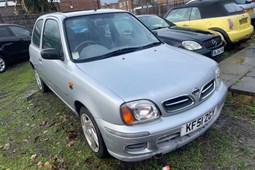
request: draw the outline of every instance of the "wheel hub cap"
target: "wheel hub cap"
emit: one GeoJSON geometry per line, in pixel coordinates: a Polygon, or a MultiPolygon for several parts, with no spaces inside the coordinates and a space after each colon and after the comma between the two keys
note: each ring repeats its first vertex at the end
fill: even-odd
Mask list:
{"type": "Polygon", "coordinates": [[[98,152],[99,150],[99,142],[97,134],[94,126],[92,122],[88,116],[84,114],[82,114],[81,119],[81,123],[83,131],[83,132],[90,147],[94,152],[98,152]]]}

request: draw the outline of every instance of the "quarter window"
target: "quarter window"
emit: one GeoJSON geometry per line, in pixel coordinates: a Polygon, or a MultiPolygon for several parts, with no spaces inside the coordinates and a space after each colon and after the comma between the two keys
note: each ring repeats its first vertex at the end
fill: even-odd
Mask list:
{"type": "Polygon", "coordinates": [[[43,20],[39,20],[36,24],[34,28],[34,29],[32,37],[32,42],[35,46],[39,47],[40,45],[41,33],[43,22],[43,20]]]}
{"type": "Polygon", "coordinates": [[[61,54],[62,52],[62,47],[60,33],[58,23],[57,21],[50,19],[48,19],[45,24],[45,26],[43,34],[43,38],[42,47],[43,49],[50,48],[54,48],[60,52],[61,54]]]}
{"type": "Polygon", "coordinates": [[[187,21],[188,21],[190,16],[191,10],[193,8],[182,8],[178,9],[175,9],[171,11],[170,12],[166,17],[166,19],[172,22],[187,21]]]}

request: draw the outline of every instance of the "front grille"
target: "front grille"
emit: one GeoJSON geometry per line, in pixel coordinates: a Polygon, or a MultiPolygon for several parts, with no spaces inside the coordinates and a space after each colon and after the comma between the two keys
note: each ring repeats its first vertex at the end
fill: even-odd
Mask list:
{"type": "Polygon", "coordinates": [[[163,102],[163,106],[167,112],[172,112],[181,110],[186,108],[194,104],[194,102],[191,97],[188,96],[188,95],[185,95],[181,96],[167,100],[163,102]]]}
{"type": "Polygon", "coordinates": [[[212,94],[213,90],[214,92],[215,86],[215,81],[213,80],[211,81],[205,85],[203,87],[201,91],[201,98],[202,100],[206,98],[211,94],[212,94]]]}
{"type": "Polygon", "coordinates": [[[222,40],[220,36],[217,37],[203,42],[203,43],[206,48],[211,48],[219,46],[222,42],[222,40]]]}

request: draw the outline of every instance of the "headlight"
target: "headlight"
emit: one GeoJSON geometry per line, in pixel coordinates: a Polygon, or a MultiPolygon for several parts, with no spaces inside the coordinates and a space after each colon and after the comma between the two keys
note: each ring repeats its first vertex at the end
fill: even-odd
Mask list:
{"type": "Polygon", "coordinates": [[[132,124],[136,123],[143,122],[156,119],[159,117],[160,113],[155,104],[150,101],[146,100],[137,100],[139,101],[134,101],[126,103],[124,103],[121,107],[121,114],[124,122],[128,124],[132,124]]]}
{"type": "Polygon", "coordinates": [[[185,48],[189,50],[195,50],[202,49],[202,46],[198,43],[194,41],[183,41],[182,44],[184,47],[185,48]]]}
{"type": "Polygon", "coordinates": [[[220,83],[221,79],[220,74],[220,70],[218,66],[215,71],[215,80],[216,88],[220,83]]]}

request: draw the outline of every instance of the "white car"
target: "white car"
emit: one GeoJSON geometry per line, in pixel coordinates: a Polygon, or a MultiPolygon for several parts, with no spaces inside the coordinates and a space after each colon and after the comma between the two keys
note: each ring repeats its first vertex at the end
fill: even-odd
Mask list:
{"type": "Polygon", "coordinates": [[[201,55],[189,51],[164,44],[134,16],[128,12],[120,10],[95,10],[66,13],[55,13],[44,15],[38,18],[33,29],[32,40],[29,50],[30,56],[30,61],[35,73],[36,80],[40,89],[44,92],[49,88],[68,106],[80,117],[83,131],[89,146],[97,157],[103,157],[108,152],[118,159],[125,161],[137,161],[147,159],[155,155],[167,153],[184,145],[195,139],[212,126],[219,116],[227,93],[227,88],[220,79],[220,72],[216,62],[201,55]]]}

